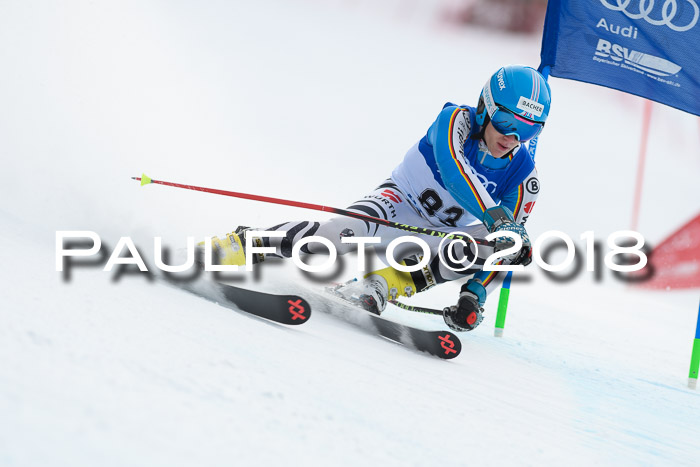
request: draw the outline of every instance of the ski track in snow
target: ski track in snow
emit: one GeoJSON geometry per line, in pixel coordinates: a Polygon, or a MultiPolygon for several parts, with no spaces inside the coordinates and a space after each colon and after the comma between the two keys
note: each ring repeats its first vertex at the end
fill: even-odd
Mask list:
{"type": "MultiPolygon", "coordinates": [[[[144,171],[156,178],[344,207],[379,183],[427,128],[445,101],[474,103],[486,76],[504,63],[538,63],[539,39],[439,26],[435,7],[421,6],[423,14],[399,20],[384,13],[368,16],[372,3],[270,2],[161,3],[123,2],[116,5],[9,1],[0,6],[0,99],[5,110],[0,116],[0,238],[2,242],[0,328],[0,466],[186,465],[496,465],[513,464],[694,465],[700,453],[700,394],[685,387],[698,303],[697,291],[645,292],[614,281],[607,270],[600,285],[583,273],[574,281],[558,285],[534,270],[529,284],[514,281],[504,339],[492,337],[498,296],[490,296],[483,324],[472,333],[461,333],[462,354],[447,362],[382,339],[326,313],[315,312],[309,323],[292,328],[259,319],[140,275],[105,273],[98,267],[73,268],[70,282],[55,270],[55,230],[94,230],[109,249],[122,236],[131,236],[145,257],[152,258],[153,236],[161,235],[165,245],[182,245],[184,237],[224,233],[238,224],[268,226],[286,219],[328,219],[328,215],[154,186],[141,188],[128,178],[144,171]],[[457,57],[456,73],[435,72],[457,57]]],[[[553,78],[554,107],[537,154],[543,190],[527,230],[534,236],[554,228],[574,237],[593,229],[599,238],[628,227],[642,100],[606,89],[553,78]],[[572,191],[572,181],[594,190],[572,191]]],[[[697,212],[697,119],[657,105],[655,130],[650,141],[640,231],[655,243],[697,212]]],[[[260,281],[234,282],[284,293],[317,286],[288,265],[266,269],[260,281]]],[[[411,298],[410,303],[438,308],[455,302],[459,284],[448,284],[411,298]]],[[[444,329],[441,318],[389,309],[387,318],[429,329],[444,329]]],[[[354,256],[334,281],[354,276],[354,256]]]]}

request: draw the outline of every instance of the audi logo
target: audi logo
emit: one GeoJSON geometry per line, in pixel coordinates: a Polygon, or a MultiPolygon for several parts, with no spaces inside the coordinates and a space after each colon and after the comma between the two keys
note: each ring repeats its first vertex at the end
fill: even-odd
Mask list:
{"type": "Polygon", "coordinates": [[[639,0],[639,8],[629,12],[628,7],[632,2],[632,0],[600,0],[602,5],[611,10],[623,12],[626,16],[632,19],[643,19],[649,23],[656,26],[661,26],[665,25],[675,31],[681,32],[689,30],[696,25],[700,16],[700,9],[694,0],[681,0],[690,4],[694,11],[693,18],[687,25],[677,25],[672,22],[676,19],[678,8],[677,0],[665,0],[663,4],[660,19],[651,18],[650,14],[654,8],[655,0],[639,0]]]}

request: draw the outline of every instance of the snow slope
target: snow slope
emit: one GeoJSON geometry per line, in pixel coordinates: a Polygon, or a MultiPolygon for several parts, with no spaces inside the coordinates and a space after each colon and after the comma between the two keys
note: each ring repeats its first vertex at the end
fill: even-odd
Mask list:
{"type": "MultiPolygon", "coordinates": [[[[698,303],[698,291],[653,293],[627,288],[606,270],[598,283],[589,272],[558,284],[531,267],[526,282],[513,282],[505,339],[492,338],[497,297],[489,298],[485,322],[474,332],[462,335],[463,355],[449,363],[402,348],[319,312],[306,325],[291,329],[256,319],[133,274],[116,277],[96,267],[73,269],[70,281],[55,270],[55,231],[93,230],[112,248],[120,236],[131,236],[146,256],[151,256],[153,236],[162,236],[165,244],[182,247],[185,237],[224,233],[239,224],[266,226],[293,219],[326,219],[328,215],[154,186],[142,188],[128,178],[144,172],[155,178],[344,207],[379,183],[427,128],[446,100],[473,104],[486,77],[504,63],[538,64],[539,39],[474,29],[456,29],[438,22],[440,3],[269,1],[254,2],[72,2],[6,1],[0,4],[0,155],[0,235],[2,239],[0,336],[0,465],[340,465],[591,464],[694,464],[699,454],[700,394],[685,387],[698,303]]],[[[565,231],[581,246],[580,234],[592,229],[600,240],[629,225],[643,101],[635,97],[585,84],[552,79],[554,106],[537,154],[543,189],[527,229],[534,238],[551,229],[565,231]]],[[[696,181],[700,168],[697,118],[657,105],[654,112],[639,230],[653,245],[699,211],[696,181]]],[[[447,284],[415,297],[411,302],[436,307],[454,303],[458,284],[447,284]]],[[[388,317],[438,329],[441,319],[391,310],[388,317]]],[[[302,282],[300,273],[287,265],[261,272],[263,281],[283,276],[302,282]]],[[[353,276],[351,257],[343,276],[353,276]]]]}

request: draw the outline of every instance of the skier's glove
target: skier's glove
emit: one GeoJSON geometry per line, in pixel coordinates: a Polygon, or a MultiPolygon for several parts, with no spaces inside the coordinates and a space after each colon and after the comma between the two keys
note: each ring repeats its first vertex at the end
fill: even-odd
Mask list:
{"type": "Polygon", "coordinates": [[[470,280],[463,286],[456,306],[447,307],[443,309],[443,317],[448,327],[455,331],[470,331],[476,328],[480,324],[483,319],[483,305],[486,295],[485,289],[481,283],[474,280],[470,280]]]}
{"type": "MultiPolygon", "coordinates": [[[[532,260],[532,247],[530,239],[523,225],[515,222],[511,211],[506,206],[496,206],[485,211],[484,216],[484,223],[490,233],[506,231],[512,232],[520,236],[522,240],[522,248],[518,251],[502,258],[509,260],[509,264],[526,266],[530,264],[532,260]]],[[[508,248],[512,246],[512,238],[503,236],[505,237],[497,237],[494,241],[494,253],[508,248]]]]}

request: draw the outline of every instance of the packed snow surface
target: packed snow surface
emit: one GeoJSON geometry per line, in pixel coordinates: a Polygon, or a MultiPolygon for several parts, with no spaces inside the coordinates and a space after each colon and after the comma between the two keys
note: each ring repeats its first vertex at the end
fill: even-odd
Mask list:
{"type": "MultiPolygon", "coordinates": [[[[473,105],[486,78],[504,63],[538,64],[539,39],[480,29],[459,28],[443,21],[439,2],[187,1],[64,2],[7,0],[0,4],[0,154],[0,236],[2,240],[0,328],[0,466],[232,465],[376,465],[641,464],[694,465],[700,457],[700,394],[685,385],[698,307],[698,290],[653,292],[627,286],[603,268],[600,280],[584,270],[565,281],[554,281],[533,265],[513,283],[504,338],[493,338],[497,293],[488,298],[484,323],[473,332],[459,334],[464,348],[457,360],[443,361],[390,342],[320,311],[307,323],[293,329],[255,318],[137,274],[106,272],[97,264],[56,272],[56,231],[94,231],[109,255],[121,236],[130,236],[146,258],[152,258],[155,235],[174,249],[185,247],[185,237],[223,234],[239,224],[266,227],[288,220],[325,220],[328,214],[156,186],[141,187],[129,178],[144,173],[158,179],[344,207],[379,184],[428,127],[446,101],[473,105]]],[[[643,100],[620,92],[552,78],[553,107],[536,155],[543,188],[527,227],[533,239],[551,229],[569,234],[584,255],[583,232],[592,231],[603,244],[610,233],[629,228],[643,100]]],[[[655,104],[638,231],[653,245],[700,211],[697,117],[655,104]]],[[[295,284],[319,286],[290,265],[272,265],[256,274],[238,274],[234,284],[292,292],[295,284]]],[[[409,303],[438,308],[455,303],[459,284],[446,284],[410,299],[409,303]]],[[[441,318],[389,309],[386,317],[430,329],[443,329],[441,318]]],[[[358,275],[352,255],[334,281],[358,275]]]]}

